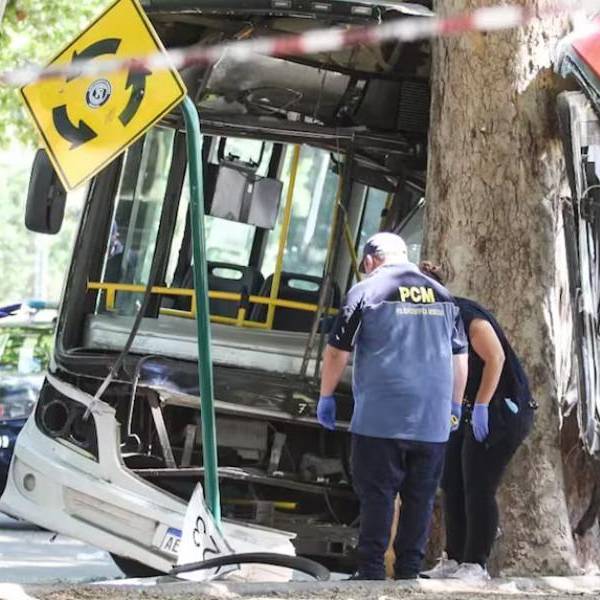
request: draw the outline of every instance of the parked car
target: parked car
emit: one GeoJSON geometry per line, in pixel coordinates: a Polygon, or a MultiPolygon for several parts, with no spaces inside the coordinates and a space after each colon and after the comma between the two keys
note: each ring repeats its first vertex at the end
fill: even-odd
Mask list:
{"type": "Polygon", "coordinates": [[[33,409],[41,388],[50,355],[56,312],[56,306],[43,302],[24,302],[0,308],[0,494],[4,489],[16,439],[33,409]]]}

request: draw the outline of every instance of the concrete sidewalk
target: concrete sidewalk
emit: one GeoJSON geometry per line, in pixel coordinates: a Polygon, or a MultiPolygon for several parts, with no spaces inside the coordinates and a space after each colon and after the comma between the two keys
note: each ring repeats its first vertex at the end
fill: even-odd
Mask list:
{"type": "Polygon", "coordinates": [[[0,600],[89,600],[93,599],[128,600],[133,599],[188,600],[192,599],[215,600],[231,599],[252,600],[263,600],[267,598],[278,598],[298,600],[311,599],[343,600],[347,599],[360,600],[365,599],[390,600],[412,597],[416,600],[438,600],[450,596],[474,600],[491,597],[495,600],[513,600],[517,595],[558,600],[572,598],[576,595],[600,596],[600,576],[581,576],[574,577],[515,578],[472,584],[454,580],[432,580],[369,582],[360,581],[265,583],[214,582],[202,584],[176,581],[165,578],[142,580],[124,580],[91,585],[16,586],[12,584],[0,584],[0,600]]]}

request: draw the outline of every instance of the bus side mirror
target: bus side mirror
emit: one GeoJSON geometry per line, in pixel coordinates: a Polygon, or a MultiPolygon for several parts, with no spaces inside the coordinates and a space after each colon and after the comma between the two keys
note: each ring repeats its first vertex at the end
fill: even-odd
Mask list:
{"type": "Polygon", "coordinates": [[[25,225],[27,229],[36,233],[55,234],[59,232],[63,221],[66,201],[66,191],[56,173],[45,150],[40,148],[36,153],[31,170],[25,213],[25,225]]]}
{"type": "Polygon", "coordinates": [[[273,229],[276,223],[283,185],[278,179],[258,176],[252,168],[237,162],[224,160],[220,164],[210,211],[210,215],[242,223],[246,223],[266,229],[273,229]]]}

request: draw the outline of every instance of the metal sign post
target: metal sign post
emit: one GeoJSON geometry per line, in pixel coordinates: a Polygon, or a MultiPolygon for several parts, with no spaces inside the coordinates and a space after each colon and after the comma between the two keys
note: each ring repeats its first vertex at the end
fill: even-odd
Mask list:
{"type": "Polygon", "coordinates": [[[205,477],[204,484],[206,502],[218,526],[221,520],[219,486],[217,464],[217,450],[213,393],[213,379],[210,340],[210,330],[208,298],[208,279],[206,261],[202,167],[202,140],[197,110],[192,100],[186,96],[182,104],[183,113],[186,127],[190,190],[190,212],[193,249],[193,265],[196,312],[198,355],[198,368],[200,385],[201,417],[204,472],[205,477]]]}

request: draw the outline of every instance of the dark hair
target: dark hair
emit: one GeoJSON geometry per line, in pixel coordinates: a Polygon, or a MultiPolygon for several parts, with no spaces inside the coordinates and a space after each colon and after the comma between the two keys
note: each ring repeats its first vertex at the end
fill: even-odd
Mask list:
{"type": "Polygon", "coordinates": [[[436,269],[436,265],[431,265],[433,269],[428,266],[432,263],[422,262],[419,266],[421,272],[435,280],[442,285],[446,285],[445,284],[440,273],[442,268],[438,267],[436,269]]]}

